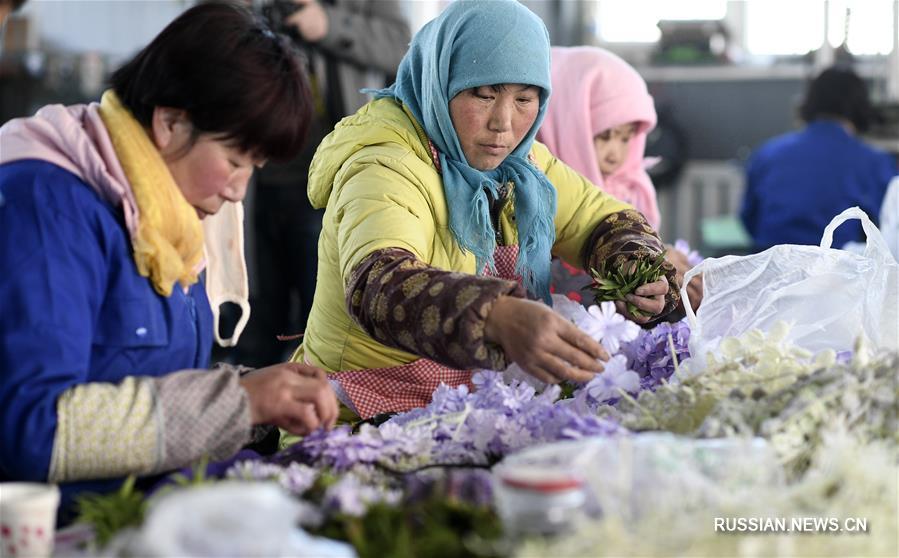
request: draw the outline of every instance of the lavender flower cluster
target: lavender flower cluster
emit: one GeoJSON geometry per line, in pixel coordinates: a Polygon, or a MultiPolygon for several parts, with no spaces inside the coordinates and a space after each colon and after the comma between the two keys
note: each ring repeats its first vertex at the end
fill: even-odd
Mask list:
{"type": "Polygon", "coordinates": [[[595,413],[601,405],[614,404],[622,395],[653,387],[671,375],[675,361],[670,351],[673,344],[677,360],[686,358],[689,330],[685,323],[663,324],[647,332],[617,313],[611,301],[588,309],[562,296],[554,296],[554,308],[603,345],[611,356],[603,372],[578,388],[571,399],[560,399],[560,386],[541,384],[515,366],[504,372],[483,370],[473,373],[474,391],[465,386],[438,386],[429,405],[396,416],[377,427],[365,423],[355,434],[348,426],[341,426],[329,432],[317,431],[271,458],[269,463],[239,464],[228,474],[237,478],[273,478],[299,497],[315,480],[314,471],[328,469],[338,474],[338,480],[328,487],[322,505],[326,512],[360,515],[374,502],[398,503],[409,487],[398,484],[390,474],[412,472],[435,466],[489,466],[508,454],[536,444],[566,439],[627,434],[627,430],[595,413]]]}
{"type": "Polygon", "coordinates": [[[641,330],[638,336],[633,340],[623,344],[621,352],[627,361],[627,366],[640,376],[640,389],[653,389],[672,376],[678,363],[682,362],[690,356],[688,345],[691,330],[685,320],[673,323],[662,323],[649,330],[641,330]]]}
{"type": "MultiPolygon", "coordinates": [[[[621,352],[627,359],[627,367],[639,375],[639,390],[653,389],[672,376],[678,364],[690,357],[688,345],[690,334],[689,327],[685,319],[675,323],[664,322],[649,330],[641,330],[635,338],[627,340],[622,344],[621,352]]],[[[698,252],[692,249],[686,240],[678,239],[674,244],[674,248],[687,255],[687,261],[691,267],[700,264],[704,259],[698,252]]]]}
{"type": "Polygon", "coordinates": [[[612,356],[605,366],[603,372],[574,392],[575,404],[580,413],[594,413],[600,405],[616,403],[623,392],[634,394],[644,389],[653,389],[673,374],[677,364],[689,357],[688,343],[690,331],[686,321],[674,323],[662,323],[649,330],[644,330],[617,313],[613,303],[607,302],[585,309],[580,305],[565,298],[553,296],[554,308],[603,345],[612,356]]]}
{"type": "Polygon", "coordinates": [[[396,416],[379,427],[365,425],[354,435],[346,425],[327,433],[322,431],[311,434],[275,458],[280,463],[300,462],[308,465],[328,467],[339,472],[349,470],[358,465],[380,465],[392,468],[411,469],[437,464],[489,464],[512,452],[538,443],[586,436],[615,434],[621,431],[618,426],[595,416],[596,406],[616,400],[624,392],[635,393],[641,389],[641,375],[657,382],[669,376],[674,369],[669,347],[673,340],[678,360],[685,358],[689,331],[685,324],[664,324],[646,332],[616,312],[614,304],[609,302],[586,309],[562,296],[554,296],[554,308],[604,345],[612,357],[606,364],[604,372],[579,388],[572,400],[559,400],[560,388],[526,380],[522,373],[503,376],[501,372],[482,370],[473,375],[474,392],[464,385],[453,388],[442,385],[435,391],[429,405],[396,416]]]}
{"type": "Polygon", "coordinates": [[[493,371],[479,371],[473,375],[474,392],[464,385],[453,388],[442,385],[435,391],[428,406],[400,414],[378,427],[365,425],[354,435],[347,426],[339,427],[329,433],[321,431],[312,434],[277,456],[276,460],[281,463],[301,462],[310,465],[328,467],[338,472],[347,471],[359,465],[380,466],[396,470],[410,470],[433,465],[489,465],[509,453],[537,443],[597,435],[609,435],[623,432],[616,424],[582,412],[570,401],[557,402],[561,389],[551,385],[539,393],[528,383],[518,380],[505,382],[501,373],[493,371]]]}

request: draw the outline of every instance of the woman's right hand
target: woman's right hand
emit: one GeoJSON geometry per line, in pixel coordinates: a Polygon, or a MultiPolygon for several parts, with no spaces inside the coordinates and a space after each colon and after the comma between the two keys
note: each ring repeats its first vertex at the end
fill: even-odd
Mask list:
{"type": "Polygon", "coordinates": [[[501,296],[494,304],[486,319],[485,338],[500,345],[509,359],[539,380],[549,383],[557,383],[563,380],[587,382],[604,369],[602,362],[610,357],[600,344],[545,304],[516,297],[501,296]]]}
{"type": "Polygon", "coordinates": [[[338,408],[336,397],[323,370],[302,363],[282,363],[254,371],[242,377],[240,382],[249,395],[252,424],[270,424],[284,429],[295,435],[305,435],[320,427],[331,429],[337,420],[338,408]]]}

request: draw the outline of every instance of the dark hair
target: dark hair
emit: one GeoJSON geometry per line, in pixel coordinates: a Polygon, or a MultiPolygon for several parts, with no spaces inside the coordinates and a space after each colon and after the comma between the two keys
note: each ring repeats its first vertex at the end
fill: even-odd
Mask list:
{"type": "Polygon", "coordinates": [[[843,67],[833,67],[823,71],[809,85],[805,98],[800,108],[800,116],[807,123],[823,117],[837,117],[850,120],[858,132],[865,132],[870,126],[875,117],[874,111],[868,97],[868,90],[866,84],[853,70],[843,67]]]}
{"type": "Polygon", "coordinates": [[[211,133],[231,142],[240,149],[262,158],[288,160],[298,153],[304,144],[311,115],[311,95],[301,55],[286,36],[274,34],[265,23],[246,8],[227,2],[211,2],[198,5],[186,11],[168,25],[152,42],[111,76],[112,86],[123,103],[143,126],[150,128],[154,107],[169,107],[186,110],[196,133],[211,133]]]}

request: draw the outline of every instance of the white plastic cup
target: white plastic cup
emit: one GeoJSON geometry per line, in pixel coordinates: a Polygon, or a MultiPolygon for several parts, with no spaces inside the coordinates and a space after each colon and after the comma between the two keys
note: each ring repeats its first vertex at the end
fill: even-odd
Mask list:
{"type": "Polygon", "coordinates": [[[497,472],[496,495],[499,512],[505,526],[513,532],[548,535],[561,533],[572,529],[577,521],[583,516],[586,499],[583,480],[571,472],[535,466],[522,466],[514,468],[504,468],[497,472]]]}
{"type": "Polygon", "coordinates": [[[57,485],[22,482],[0,483],[0,556],[19,557],[48,557],[52,555],[54,541],[56,517],[60,496],[57,485]]]}

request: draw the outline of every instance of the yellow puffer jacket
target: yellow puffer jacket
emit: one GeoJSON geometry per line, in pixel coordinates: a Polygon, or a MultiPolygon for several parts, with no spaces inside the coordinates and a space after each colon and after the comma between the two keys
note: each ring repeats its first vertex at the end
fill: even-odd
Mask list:
{"type": "MultiPolygon", "coordinates": [[[[318,250],[319,259],[316,293],[302,344],[291,360],[306,361],[330,371],[396,366],[416,360],[419,356],[379,344],[353,321],[346,310],[345,287],[353,270],[369,253],[386,248],[405,248],[420,260],[441,269],[474,274],[476,262],[473,254],[462,252],[451,234],[441,176],[433,164],[424,131],[395,99],[382,99],[370,102],[353,115],[342,120],[318,148],[309,172],[308,195],[314,207],[326,207],[318,250]]],[[[556,239],[552,253],[579,267],[581,248],[597,224],[610,214],[632,207],[609,196],[557,159],[542,145],[535,142],[531,155],[558,191],[558,207],[555,219],[556,239]]],[[[507,244],[517,243],[513,203],[506,203],[501,215],[501,229],[507,244]]]]}

